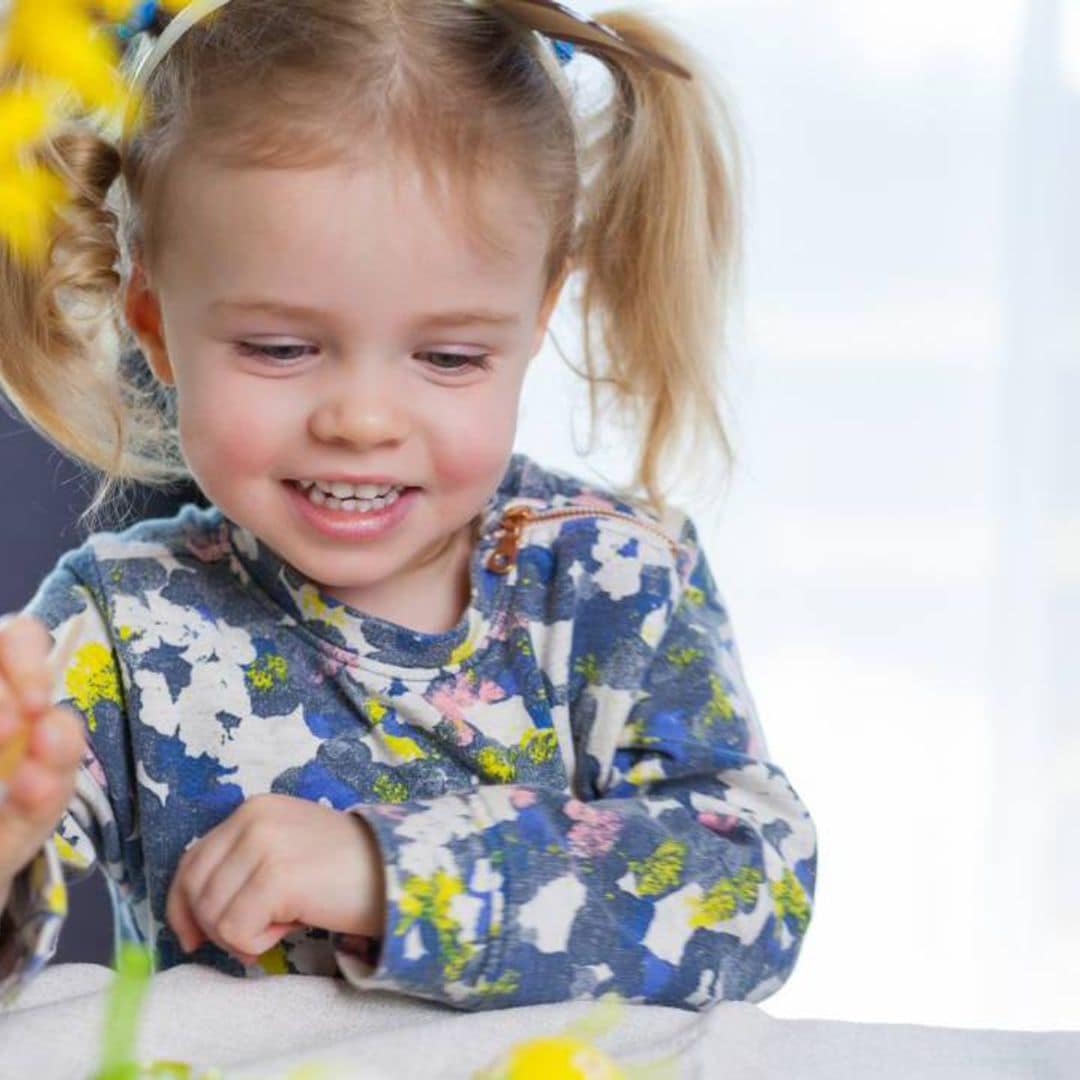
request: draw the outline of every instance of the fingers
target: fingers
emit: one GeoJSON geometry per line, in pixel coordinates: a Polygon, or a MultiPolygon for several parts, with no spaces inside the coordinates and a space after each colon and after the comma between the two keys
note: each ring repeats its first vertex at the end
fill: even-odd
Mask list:
{"type": "Polygon", "coordinates": [[[77,767],[85,750],[82,722],[71,709],[58,705],[29,725],[19,719],[0,716],[0,756],[4,766],[0,771],[0,800],[6,812],[21,813],[33,825],[56,822],[73,791],[77,767]]]}
{"type": "Polygon", "coordinates": [[[43,621],[31,616],[19,616],[5,623],[0,634],[0,683],[6,684],[0,692],[0,709],[7,705],[33,712],[40,712],[49,706],[52,680],[48,657],[52,648],[52,638],[43,621]]]}
{"type": "Polygon", "coordinates": [[[263,861],[245,882],[243,887],[237,891],[219,919],[218,930],[221,937],[232,944],[232,948],[246,964],[254,963],[260,955],[275,944],[298,924],[293,921],[294,913],[280,907],[281,899],[280,883],[270,863],[263,861]]]}
{"type": "Polygon", "coordinates": [[[0,619],[0,877],[10,876],[26,865],[60,821],[73,791],[84,742],[81,719],[69,709],[51,706],[53,679],[51,656],[54,644],[45,623],[35,617],[22,615],[0,619]]]}
{"type": "Polygon", "coordinates": [[[193,898],[198,896],[213,867],[213,862],[206,856],[213,853],[211,846],[226,826],[227,821],[187,848],[179,861],[170,886],[166,907],[166,918],[186,952],[192,952],[208,935],[204,933],[194,910],[193,898]]]}
{"type": "Polygon", "coordinates": [[[289,932],[303,925],[295,919],[295,912],[281,906],[283,893],[280,878],[269,861],[237,844],[206,873],[207,860],[193,861],[177,870],[167,901],[166,916],[186,952],[191,952],[205,939],[249,965],[289,932]]]}
{"type": "Polygon", "coordinates": [[[206,866],[216,856],[212,853],[192,862],[174,881],[178,922],[187,923],[184,932],[177,928],[182,943],[190,940],[191,923],[199,935],[207,937],[228,952],[240,943],[222,927],[222,916],[256,870],[257,860],[239,844],[214,861],[208,872],[206,866]]]}
{"type": "Polygon", "coordinates": [[[292,930],[304,926],[296,890],[296,861],[283,858],[282,849],[291,850],[291,841],[284,821],[286,809],[296,810],[283,796],[253,797],[183,854],[174,874],[166,906],[166,919],[188,953],[207,939],[248,965],[292,930]]]}
{"type": "Polygon", "coordinates": [[[44,623],[30,616],[8,616],[0,623],[0,801],[6,796],[18,767],[26,755],[30,739],[29,724],[49,706],[52,682],[49,656],[53,642],[44,623]]]}
{"type": "Polygon", "coordinates": [[[207,939],[191,911],[183,891],[174,880],[168,896],[166,911],[167,922],[172,928],[185,952],[191,953],[205,940],[207,939]]]}
{"type": "Polygon", "coordinates": [[[44,764],[56,770],[67,772],[78,765],[86,751],[86,743],[82,720],[73,710],[64,706],[55,706],[32,725],[30,737],[30,749],[34,757],[44,764]]]}
{"type": "Polygon", "coordinates": [[[53,826],[61,816],[74,788],[74,773],[66,777],[33,758],[26,758],[8,782],[3,807],[5,814],[14,813],[24,819],[26,825],[34,830],[53,826]]]}

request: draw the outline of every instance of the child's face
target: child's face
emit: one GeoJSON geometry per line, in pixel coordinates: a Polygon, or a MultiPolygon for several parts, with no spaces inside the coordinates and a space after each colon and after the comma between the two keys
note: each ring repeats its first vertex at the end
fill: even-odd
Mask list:
{"type": "Polygon", "coordinates": [[[493,183],[487,194],[509,249],[496,257],[473,246],[425,200],[420,183],[386,168],[230,169],[190,157],[169,179],[161,254],[150,285],[137,274],[127,295],[126,313],[158,377],[177,386],[181,439],[187,461],[205,494],[232,519],[247,527],[307,576],[362,607],[365,591],[409,574],[464,529],[498,485],[512,451],[520,391],[529,360],[539,348],[557,291],[541,296],[547,230],[518,191],[493,183]],[[327,480],[381,478],[417,489],[395,505],[400,520],[369,535],[355,510],[344,533],[325,526],[331,510],[312,508],[293,481],[327,480]],[[459,310],[501,312],[514,322],[427,326],[425,317],[459,310]],[[237,306],[241,300],[309,309],[287,313],[237,306]],[[487,369],[430,352],[488,356],[487,369]],[[268,358],[240,345],[276,346],[268,358]]]}

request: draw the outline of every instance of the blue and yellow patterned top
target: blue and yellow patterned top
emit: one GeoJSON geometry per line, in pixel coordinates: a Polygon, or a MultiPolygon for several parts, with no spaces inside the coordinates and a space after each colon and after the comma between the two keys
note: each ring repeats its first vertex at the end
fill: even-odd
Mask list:
{"type": "Polygon", "coordinates": [[[54,700],[70,703],[85,719],[88,746],[72,801],[51,842],[14,882],[0,962],[0,995],[10,1003],[53,955],[66,906],[65,882],[99,864],[111,888],[119,937],[152,944],[158,969],[198,961],[242,977],[278,972],[340,975],[355,986],[390,989],[472,1010],[618,994],[630,1000],[699,1010],[719,1000],[759,1001],[777,990],[791,973],[810,919],[817,860],[815,826],[784,773],[771,760],[742,672],[728,617],[690,517],[674,507],[664,516],[516,453],[478,521],[468,609],[449,632],[421,633],[364,613],[328,596],[216,508],[185,507],[175,516],[92,537],[60,560],[27,607],[52,630],[58,662],[54,700]],[[186,955],[164,917],[168,889],[181,853],[253,795],[270,792],[310,799],[363,817],[374,830],[385,866],[387,920],[376,942],[310,928],[295,930],[250,968],[209,942],[186,955]]]}

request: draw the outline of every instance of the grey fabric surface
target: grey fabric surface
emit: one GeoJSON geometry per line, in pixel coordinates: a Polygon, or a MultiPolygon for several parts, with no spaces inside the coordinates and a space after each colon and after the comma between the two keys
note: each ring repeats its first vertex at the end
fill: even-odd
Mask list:
{"type": "MultiPolygon", "coordinates": [[[[595,1007],[585,1002],[463,1014],[437,1005],[381,993],[359,993],[340,980],[309,976],[280,976],[242,981],[211,969],[193,965],[174,968],[155,976],[142,1020],[139,1043],[140,1059],[166,1058],[222,1068],[228,1080],[277,1080],[301,1063],[326,1065],[325,1080],[402,1080],[468,1077],[518,1040],[560,1031],[595,1007]]],[[[618,1026],[598,1043],[622,1063],[642,1063],[673,1055],[679,1061],[673,1076],[736,1080],[1073,1080],[1080,1075],[1080,1032],[993,1031],[773,1018],[762,1006],[725,1002],[704,1015],[654,1006],[625,1006],[618,1026]]],[[[96,1066],[109,969],[92,964],[55,964],[46,969],[15,1004],[0,1014],[0,1080],[87,1080],[96,1066]]]]}

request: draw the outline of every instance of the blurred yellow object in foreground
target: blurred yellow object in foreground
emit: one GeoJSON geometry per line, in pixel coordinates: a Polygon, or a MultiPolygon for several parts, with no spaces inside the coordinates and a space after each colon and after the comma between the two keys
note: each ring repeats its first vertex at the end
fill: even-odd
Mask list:
{"type": "MultiPolygon", "coordinates": [[[[13,0],[0,35],[0,238],[17,258],[36,263],[46,258],[57,217],[70,197],[66,185],[35,153],[52,129],[72,115],[99,112],[115,117],[129,132],[136,125],[129,118],[142,116],[141,95],[127,83],[119,68],[121,54],[117,38],[101,20],[117,23],[130,16],[138,5],[135,0],[13,0]]],[[[161,5],[173,11],[183,6],[182,0],[169,0],[161,5]]]]}
{"type": "Polygon", "coordinates": [[[497,1071],[484,1075],[507,1080],[620,1080],[624,1080],[625,1075],[610,1057],[584,1040],[563,1036],[534,1039],[523,1043],[511,1050],[497,1071]]]}
{"type": "Polygon", "coordinates": [[[558,1034],[530,1039],[514,1045],[487,1068],[475,1075],[474,1080],[673,1080],[677,1070],[677,1059],[671,1055],[646,1063],[621,1065],[593,1044],[593,1040],[613,1030],[625,1015],[626,1005],[617,995],[609,994],[599,999],[592,1009],[558,1034]]]}

